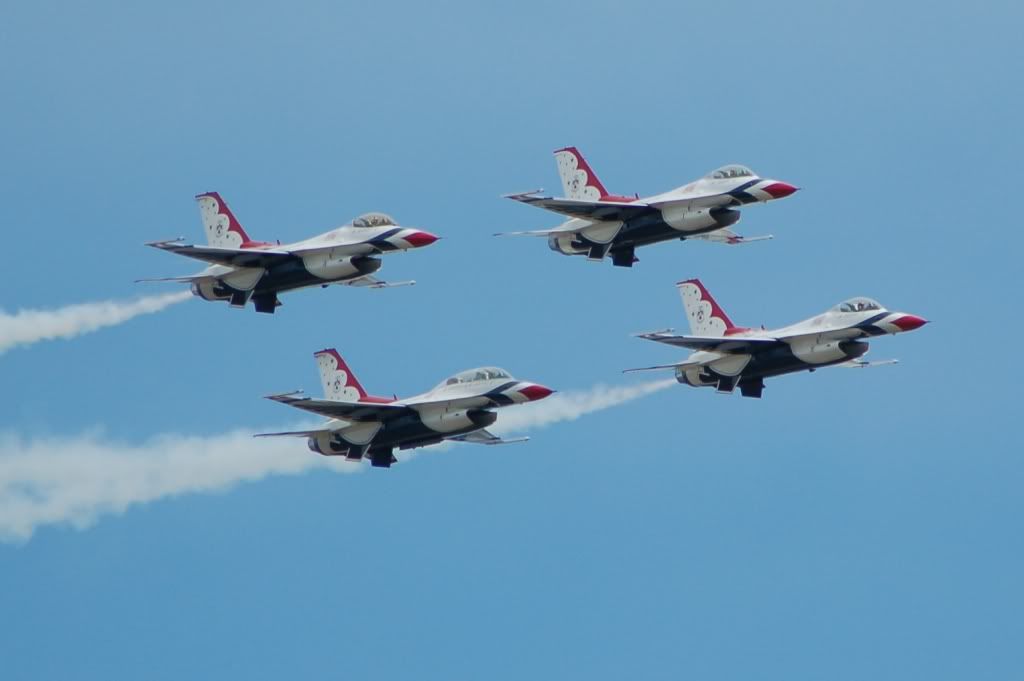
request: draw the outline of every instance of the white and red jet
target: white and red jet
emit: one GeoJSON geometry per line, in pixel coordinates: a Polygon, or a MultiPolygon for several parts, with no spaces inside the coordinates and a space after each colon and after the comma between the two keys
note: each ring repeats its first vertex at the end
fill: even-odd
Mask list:
{"type": "Polygon", "coordinates": [[[693,335],[679,336],[668,331],[640,334],[642,338],[697,351],[682,362],[626,371],[674,369],[677,381],[693,386],[714,386],[720,392],[732,392],[738,385],[743,396],[761,398],[765,378],[828,366],[866,367],[895,361],[871,363],[858,359],[868,352],[869,344],[860,339],[915,330],[928,322],[920,317],[900,312],[890,312],[870,298],[852,298],[815,317],[775,330],[736,327],[697,278],[677,283],[693,335]]]}
{"type": "Polygon", "coordinates": [[[380,213],[365,214],[348,224],[307,240],[285,245],[251,240],[219,194],[210,192],[196,196],[207,237],[207,246],[184,244],[181,240],[152,242],[146,245],[210,263],[207,269],[196,275],[142,281],[176,281],[190,283],[194,294],[206,300],[227,301],[234,307],[243,307],[251,299],[257,312],[272,313],[280,303],[277,296],[279,292],[308,287],[340,284],[378,288],[411,284],[411,281],[389,284],[371,276],[383,263],[375,256],[394,251],[404,251],[431,245],[439,237],[419,229],[399,227],[388,215],[380,213]]]}
{"type": "Polygon", "coordinates": [[[589,260],[600,261],[609,255],[616,266],[631,267],[636,260],[635,247],[671,240],[699,239],[735,245],[773,237],[769,236],[744,238],[727,229],[740,219],[739,206],[783,198],[797,191],[797,187],[781,181],[761,178],[744,166],[730,165],[717,169],[700,179],[673,190],[645,198],[609,194],[575,146],[554,151],[566,198],[541,197],[540,191],[509,195],[508,198],[568,216],[569,220],[552,229],[505,233],[508,235],[546,236],[551,249],[566,255],[585,255],[589,260]]]}
{"type": "Polygon", "coordinates": [[[507,371],[494,367],[482,367],[461,372],[447,379],[428,392],[401,400],[369,396],[336,350],[326,349],[313,354],[320,371],[325,399],[311,399],[298,393],[272,395],[267,398],[331,419],[316,430],[260,434],[256,437],[279,436],[307,436],[309,449],[322,455],[343,456],[354,462],[368,457],[374,467],[388,467],[397,460],[393,455],[394,448],[407,449],[431,445],[447,440],[493,445],[524,441],[529,438],[503,440],[485,429],[498,419],[492,409],[540,400],[552,394],[553,390],[537,383],[515,380],[507,371]]]}

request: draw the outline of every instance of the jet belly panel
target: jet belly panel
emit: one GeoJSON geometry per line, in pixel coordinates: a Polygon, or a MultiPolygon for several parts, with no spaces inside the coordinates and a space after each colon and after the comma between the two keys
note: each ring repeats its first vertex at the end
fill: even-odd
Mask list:
{"type": "Polygon", "coordinates": [[[789,344],[794,356],[807,364],[816,365],[822,365],[845,360],[849,358],[842,346],[846,344],[846,341],[833,338],[822,338],[818,336],[797,338],[789,344]]]}
{"type": "MultiPolygon", "coordinates": [[[[302,263],[306,270],[314,277],[325,280],[337,280],[359,276],[368,273],[360,270],[359,261],[367,259],[352,257],[351,252],[347,252],[343,249],[330,249],[316,252],[302,256],[302,263]]],[[[378,264],[374,271],[381,266],[378,264]]]]}
{"type": "Polygon", "coordinates": [[[476,424],[487,419],[478,415],[482,413],[497,416],[489,412],[485,412],[480,408],[487,404],[487,400],[480,398],[480,405],[468,406],[464,404],[454,405],[426,405],[417,409],[423,424],[432,430],[439,433],[453,434],[458,431],[471,426],[478,428],[486,426],[476,424]]]}
{"type": "Polygon", "coordinates": [[[694,209],[688,204],[676,204],[662,207],[661,212],[664,222],[677,231],[687,233],[700,233],[729,226],[736,223],[740,217],[740,212],[719,207],[707,207],[694,209]]]}

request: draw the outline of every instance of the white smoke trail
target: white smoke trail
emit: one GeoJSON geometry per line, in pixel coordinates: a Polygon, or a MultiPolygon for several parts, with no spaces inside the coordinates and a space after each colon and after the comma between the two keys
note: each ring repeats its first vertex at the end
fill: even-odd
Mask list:
{"type": "Polygon", "coordinates": [[[106,301],[72,305],[52,310],[20,310],[13,314],[0,311],[0,354],[16,346],[29,345],[40,341],[60,338],[67,339],[105,327],[117,325],[143,314],[155,313],[191,297],[191,293],[186,291],[176,293],[145,297],[132,301],[106,301]]]}
{"type": "MultiPolygon", "coordinates": [[[[271,475],[298,475],[319,467],[345,473],[361,471],[365,466],[309,452],[300,438],[253,439],[250,432],[236,431],[205,437],[162,435],[136,445],[115,442],[95,432],[71,437],[52,436],[27,439],[12,434],[0,435],[0,541],[26,541],[41,526],[66,523],[80,529],[88,528],[103,514],[119,513],[134,505],[183,494],[224,490],[242,482],[255,481],[271,475]]],[[[624,387],[597,386],[589,390],[558,393],[538,403],[506,410],[498,417],[503,431],[524,431],[563,421],[570,421],[589,413],[621,404],[673,385],[671,380],[624,387]]]]}
{"type": "Polygon", "coordinates": [[[608,386],[600,384],[586,391],[571,391],[557,393],[543,400],[502,412],[492,430],[502,433],[513,433],[518,430],[540,428],[554,423],[575,420],[587,414],[616,406],[664,389],[676,384],[675,379],[665,379],[641,384],[625,386],[608,386]]]}

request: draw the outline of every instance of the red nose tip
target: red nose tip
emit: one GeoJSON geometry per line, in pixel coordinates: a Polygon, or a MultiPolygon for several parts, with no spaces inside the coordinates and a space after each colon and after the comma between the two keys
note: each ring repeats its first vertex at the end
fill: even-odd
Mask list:
{"type": "Polygon", "coordinates": [[[903,331],[909,331],[917,329],[926,324],[927,320],[914,315],[907,314],[897,318],[892,323],[903,331]]]}
{"type": "Polygon", "coordinates": [[[786,197],[796,192],[799,188],[784,182],[775,182],[762,188],[764,189],[762,190],[771,195],[775,199],[786,197]]]}
{"type": "Polygon", "coordinates": [[[402,238],[408,243],[417,248],[429,245],[433,243],[439,239],[439,237],[433,234],[423,231],[417,231],[403,237],[402,238]]]}
{"type": "Polygon", "coordinates": [[[526,387],[518,391],[530,401],[534,401],[542,399],[550,395],[556,391],[539,384],[531,384],[526,387]]]}

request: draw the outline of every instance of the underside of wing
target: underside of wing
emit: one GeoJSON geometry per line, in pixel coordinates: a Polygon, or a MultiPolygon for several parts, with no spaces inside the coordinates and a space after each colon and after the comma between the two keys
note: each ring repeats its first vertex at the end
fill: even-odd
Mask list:
{"type": "Polygon", "coordinates": [[[625,221],[657,211],[653,206],[637,201],[628,203],[611,201],[590,201],[539,196],[533,192],[526,194],[514,194],[507,197],[520,202],[535,206],[570,217],[599,221],[625,221]]]}
{"type": "Polygon", "coordinates": [[[528,440],[528,437],[523,437],[503,439],[491,433],[485,429],[480,429],[469,433],[449,438],[450,440],[477,444],[491,445],[508,444],[523,442],[528,440]]]}
{"type": "Polygon", "coordinates": [[[401,404],[391,403],[359,402],[347,402],[334,400],[314,399],[302,396],[298,393],[289,393],[269,396],[266,398],[307,412],[330,418],[352,421],[381,421],[391,419],[412,412],[409,407],[401,404]]]}
{"type": "Polygon", "coordinates": [[[689,349],[730,353],[747,353],[759,349],[766,349],[784,342],[779,339],[771,337],[710,337],[675,335],[661,332],[655,333],[639,334],[641,338],[679,347],[684,347],[689,349]]]}
{"type": "Polygon", "coordinates": [[[148,243],[149,246],[188,257],[208,263],[233,267],[269,267],[297,257],[288,251],[271,249],[238,249],[184,244],[178,241],[161,241],[148,243]]]}

